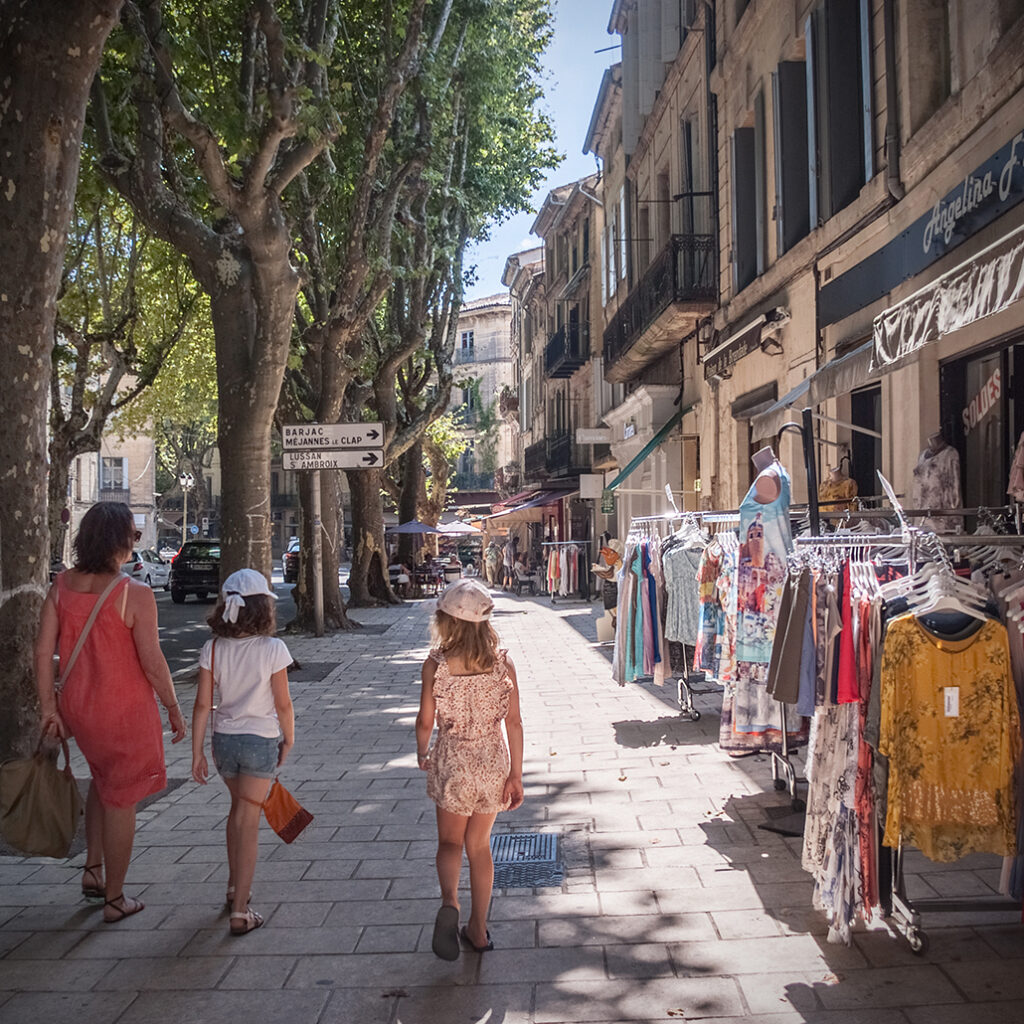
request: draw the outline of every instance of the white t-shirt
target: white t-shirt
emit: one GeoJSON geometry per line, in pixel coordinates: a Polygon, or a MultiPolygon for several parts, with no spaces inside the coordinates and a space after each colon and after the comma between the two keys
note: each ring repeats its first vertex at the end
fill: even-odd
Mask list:
{"type": "Polygon", "coordinates": [[[271,738],[279,737],[280,732],[270,680],[273,674],[289,666],[293,660],[284,642],[275,636],[256,636],[243,638],[218,638],[205,642],[200,655],[199,666],[210,670],[212,648],[216,642],[214,673],[215,699],[214,732],[230,734],[251,734],[271,738]]]}

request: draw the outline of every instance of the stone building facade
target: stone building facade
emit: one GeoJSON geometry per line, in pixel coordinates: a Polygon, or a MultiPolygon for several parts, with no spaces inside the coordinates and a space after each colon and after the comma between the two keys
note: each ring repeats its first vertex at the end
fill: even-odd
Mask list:
{"type": "Polygon", "coordinates": [[[604,507],[616,506],[621,534],[633,515],[667,510],[666,484],[680,507],[736,508],[752,480],[751,453],[771,443],[792,473],[794,501],[807,499],[802,438],[783,425],[810,408],[815,426],[811,447],[819,475],[841,465],[865,497],[879,494],[878,470],[910,501],[919,453],[938,432],[960,453],[959,501],[968,507],[1005,504],[1010,463],[1024,424],[1024,152],[1024,4],[1019,0],[708,0],[614,0],[608,28],[622,40],[622,57],[601,82],[585,141],[600,165],[593,235],[592,349],[602,360],[602,376],[625,392],[604,415],[617,468],[605,474],[604,507]]]}

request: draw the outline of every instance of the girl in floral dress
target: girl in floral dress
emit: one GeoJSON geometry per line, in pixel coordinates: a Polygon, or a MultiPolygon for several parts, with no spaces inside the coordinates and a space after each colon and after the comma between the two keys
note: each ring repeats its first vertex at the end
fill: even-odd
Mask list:
{"type": "Polygon", "coordinates": [[[432,949],[439,958],[455,961],[460,953],[460,940],[478,953],[494,949],[486,922],[493,886],[493,866],[489,838],[498,811],[517,808],[523,801],[522,765],[523,733],[515,668],[489,621],[494,604],[486,589],[474,579],[461,579],[449,585],[441,594],[431,628],[435,646],[423,664],[420,708],[416,723],[418,766],[427,773],[427,793],[437,806],[438,847],[436,860],[442,903],[435,920],[432,949]],[[458,887],[464,848],[470,865],[471,913],[460,932],[458,887]],[[429,746],[436,718],[437,740],[429,746]],[[504,719],[507,745],[500,726],[504,719]]]}

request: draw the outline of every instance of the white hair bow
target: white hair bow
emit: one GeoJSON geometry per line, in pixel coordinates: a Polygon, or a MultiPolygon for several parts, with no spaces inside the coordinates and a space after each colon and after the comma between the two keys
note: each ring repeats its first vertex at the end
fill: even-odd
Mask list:
{"type": "Polygon", "coordinates": [[[223,618],[230,623],[236,623],[239,612],[245,605],[245,599],[238,593],[232,592],[225,595],[223,618]]]}

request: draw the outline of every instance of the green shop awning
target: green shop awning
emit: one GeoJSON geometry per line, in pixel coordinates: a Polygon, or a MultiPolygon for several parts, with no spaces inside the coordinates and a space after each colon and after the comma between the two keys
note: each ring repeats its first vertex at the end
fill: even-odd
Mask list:
{"type": "Polygon", "coordinates": [[[694,406],[692,405],[679,408],[651,439],[605,488],[606,491],[613,491],[620,485],[643,463],[658,446],[666,440],[674,428],[678,426],[682,419],[694,406]]]}

